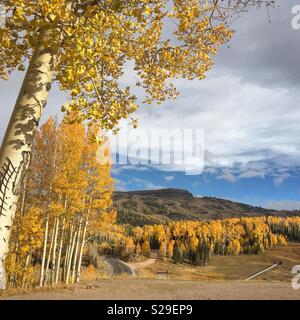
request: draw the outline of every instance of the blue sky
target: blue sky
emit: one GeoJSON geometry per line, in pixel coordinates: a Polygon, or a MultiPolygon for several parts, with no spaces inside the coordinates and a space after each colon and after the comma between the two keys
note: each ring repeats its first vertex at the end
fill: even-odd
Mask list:
{"type": "MultiPolygon", "coordinates": [[[[176,101],[169,101],[159,106],[142,106],[136,115],[141,128],[192,129],[204,129],[205,165],[203,174],[186,175],[184,166],[178,171],[174,171],[172,167],[128,166],[112,168],[117,190],[153,189],[169,187],[189,189],[194,195],[203,195],[214,196],[262,206],[283,209],[300,209],[300,53],[300,31],[293,30],[291,26],[292,15],[291,11],[293,6],[299,3],[295,0],[281,0],[278,8],[270,10],[271,24],[265,9],[254,10],[242,16],[234,25],[236,32],[232,41],[221,49],[215,60],[216,64],[203,81],[188,81],[178,80],[176,84],[181,94],[176,101]]],[[[24,74],[16,72],[8,82],[0,81],[0,142],[3,135],[24,74]]],[[[43,121],[52,114],[60,114],[60,107],[66,100],[66,96],[54,86],[51,92],[43,121]]],[[[128,68],[122,80],[125,86],[135,83],[135,74],[128,68]]],[[[142,99],[140,91],[135,93],[142,99]]]]}

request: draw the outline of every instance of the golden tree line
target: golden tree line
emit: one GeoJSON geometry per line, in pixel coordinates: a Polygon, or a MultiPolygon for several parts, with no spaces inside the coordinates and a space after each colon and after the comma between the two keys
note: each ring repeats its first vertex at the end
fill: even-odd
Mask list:
{"type": "Polygon", "coordinates": [[[289,241],[300,241],[300,217],[280,217],[269,216],[265,217],[253,217],[233,218],[220,220],[200,221],[175,221],[167,224],[147,225],[140,227],[133,227],[129,225],[119,225],[115,224],[108,229],[102,229],[95,233],[93,239],[98,245],[99,253],[121,256],[136,254],[140,254],[149,255],[151,250],[158,250],[160,257],[173,260],[175,263],[184,261],[200,265],[207,264],[212,254],[223,255],[256,254],[261,254],[267,249],[277,245],[284,245],[289,241]]]}
{"type": "MultiPolygon", "coordinates": [[[[32,157],[29,170],[26,176],[13,227],[9,253],[6,263],[7,276],[9,286],[48,285],[78,282],[80,278],[83,252],[87,237],[97,230],[105,228],[113,223],[116,215],[112,205],[113,180],[110,176],[110,163],[103,158],[101,163],[97,162],[96,155],[99,145],[93,142],[99,130],[94,126],[90,126],[87,130],[81,123],[69,124],[69,120],[66,116],[59,126],[55,118],[50,118],[40,129],[35,137],[32,157]]],[[[102,155],[108,159],[109,155],[109,148],[102,144],[102,155]]]]}
{"type": "Polygon", "coordinates": [[[295,241],[299,242],[300,240],[300,217],[294,216],[296,217],[289,217],[285,218],[279,217],[269,217],[267,218],[267,222],[271,229],[273,233],[277,233],[277,234],[281,233],[287,237],[289,241],[295,241]]]}
{"type": "Polygon", "coordinates": [[[205,264],[209,261],[211,254],[229,255],[250,254],[260,254],[266,249],[278,245],[285,245],[288,240],[299,240],[300,221],[300,217],[290,218],[263,217],[243,218],[233,218],[221,220],[201,221],[177,221],[171,222],[165,225],[149,225],[142,227],[133,228],[132,232],[135,243],[146,251],[150,252],[150,249],[158,249],[161,256],[171,258],[176,262],[188,261],[192,263],[205,264]],[[294,233],[297,229],[299,238],[295,238],[294,233]]]}

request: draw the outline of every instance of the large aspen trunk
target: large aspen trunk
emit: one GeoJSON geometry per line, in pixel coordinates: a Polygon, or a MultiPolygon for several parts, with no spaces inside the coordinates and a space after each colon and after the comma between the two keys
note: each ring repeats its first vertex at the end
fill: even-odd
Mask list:
{"type": "Polygon", "coordinates": [[[44,282],[45,273],[45,269],[46,253],[47,249],[48,233],[49,218],[49,214],[47,213],[45,225],[44,240],[42,256],[42,259],[40,273],[39,286],[42,287],[44,282]]]}
{"type": "Polygon", "coordinates": [[[55,52],[53,48],[46,43],[51,44],[51,31],[42,28],[40,31],[38,42],[28,68],[18,97],[8,126],[0,150],[0,289],[6,289],[5,260],[9,249],[8,247],[12,224],[15,216],[16,207],[24,177],[29,164],[32,150],[32,142],[38,126],[42,112],[46,105],[49,89],[50,91],[53,75],[53,69],[55,57],[55,52]]]}
{"type": "MultiPolygon", "coordinates": [[[[17,210],[16,215],[18,212],[19,217],[18,218],[18,224],[16,229],[15,242],[14,250],[13,251],[15,255],[14,258],[14,262],[15,266],[18,263],[19,259],[19,236],[22,222],[22,218],[25,214],[25,209],[27,190],[27,175],[24,179],[24,185],[23,183],[22,193],[21,206],[19,212],[17,210]]],[[[8,287],[14,286],[15,284],[15,275],[13,272],[8,280],[8,287]]]]}
{"type": "MultiPolygon", "coordinates": [[[[27,189],[27,184],[28,178],[29,177],[25,176],[24,181],[22,193],[21,207],[20,210],[20,220],[22,219],[25,214],[26,205],[27,189]]],[[[16,255],[16,262],[18,261],[19,245],[19,235],[22,221],[19,221],[19,225],[17,226],[16,239],[15,251],[16,255]]]]}

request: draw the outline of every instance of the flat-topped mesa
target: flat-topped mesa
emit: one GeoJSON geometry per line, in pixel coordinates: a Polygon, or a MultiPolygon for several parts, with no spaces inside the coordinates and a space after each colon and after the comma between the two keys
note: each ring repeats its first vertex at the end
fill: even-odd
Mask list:
{"type": "Polygon", "coordinates": [[[187,190],[171,188],[167,189],[151,190],[143,190],[124,192],[115,192],[115,194],[123,194],[121,193],[128,195],[139,195],[151,197],[157,197],[174,198],[178,198],[176,199],[183,198],[193,198],[193,194],[187,190]]]}
{"type": "Polygon", "coordinates": [[[130,224],[136,226],[151,224],[158,224],[170,221],[187,220],[207,220],[233,218],[254,217],[260,216],[263,217],[271,215],[276,216],[300,216],[300,211],[279,211],[263,208],[219,198],[204,196],[194,196],[189,191],[180,189],[168,188],[170,189],[150,190],[143,190],[127,192],[114,192],[114,204],[118,214],[119,224],[130,224]]]}

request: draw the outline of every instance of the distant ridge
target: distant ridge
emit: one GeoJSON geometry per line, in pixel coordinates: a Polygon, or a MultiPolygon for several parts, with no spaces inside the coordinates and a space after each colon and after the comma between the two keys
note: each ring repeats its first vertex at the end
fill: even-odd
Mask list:
{"type": "Polygon", "coordinates": [[[280,211],[258,207],[214,197],[194,197],[192,193],[187,190],[170,188],[169,189],[149,190],[143,190],[124,192],[114,191],[114,204],[117,210],[119,223],[128,223],[134,225],[154,224],[174,220],[188,220],[221,219],[234,217],[261,216],[273,215],[278,216],[300,216],[300,210],[292,211],[285,210],[280,211]]]}
{"type": "Polygon", "coordinates": [[[178,197],[189,198],[193,198],[193,194],[187,190],[182,189],[170,188],[165,188],[167,189],[149,190],[140,190],[136,191],[120,192],[115,192],[116,195],[131,195],[129,196],[135,195],[139,195],[165,197],[175,198],[178,197]]]}

